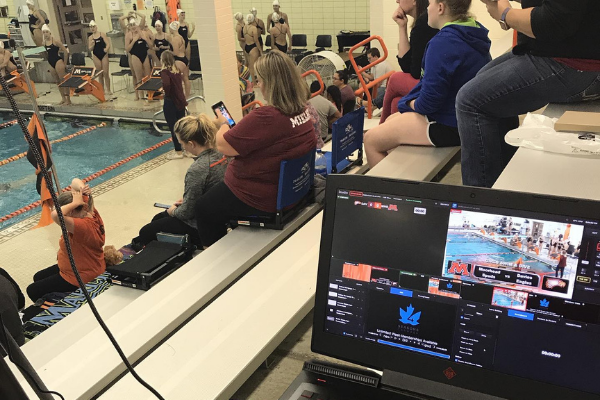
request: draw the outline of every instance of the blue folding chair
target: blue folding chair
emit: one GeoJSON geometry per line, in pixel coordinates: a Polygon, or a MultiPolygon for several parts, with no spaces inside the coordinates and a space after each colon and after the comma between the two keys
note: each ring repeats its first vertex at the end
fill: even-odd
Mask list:
{"type": "Polygon", "coordinates": [[[252,226],[273,229],[282,230],[287,222],[294,218],[306,204],[314,181],[315,157],[315,151],[312,150],[304,156],[290,160],[283,160],[280,164],[280,168],[277,197],[277,210],[274,218],[262,217],[258,216],[252,217],[244,217],[233,222],[238,225],[252,226]]]}
{"type": "Polygon", "coordinates": [[[345,115],[336,121],[332,126],[332,151],[323,153],[327,160],[327,173],[342,173],[356,165],[362,165],[363,161],[363,152],[362,148],[363,140],[364,120],[365,108],[362,107],[345,115]],[[348,157],[358,150],[358,154],[355,160],[350,160],[348,157]]]}

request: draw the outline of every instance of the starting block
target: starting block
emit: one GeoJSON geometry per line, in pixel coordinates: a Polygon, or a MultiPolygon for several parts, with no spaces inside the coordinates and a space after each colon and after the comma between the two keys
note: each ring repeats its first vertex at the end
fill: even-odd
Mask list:
{"type": "Polygon", "coordinates": [[[161,67],[154,67],[152,70],[150,75],[143,78],[141,82],[135,87],[135,91],[136,90],[148,91],[148,100],[158,100],[163,98],[164,94],[162,90],[162,80],[160,75],[161,67]]]}
{"type": "Polygon", "coordinates": [[[101,70],[97,72],[96,71],[95,67],[74,67],[72,72],[65,76],[64,80],[58,86],[61,88],[70,88],[70,95],[90,94],[97,98],[101,102],[106,102],[104,92],[101,84],[95,80],[103,71],[101,70]]]}
{"type": "MultiPolygon", "coordinates": [[[[25,92],[29,93],[29,88],[27,84],[24,76],[22,75],[23,71],[23,67],[21,63],[18,59],[15,59],[17,67],[17,70],[13,71],[8,75],[13,76],[6,80],[9,85],[11,84],[25,92]]],[[[31,84],[33,92],[33,96],[37,99],[37,92],[35,87],[35,83],[31,80],[31,84]]],[[[26,68],[29,69],[30,64],[28,61],[26,64],[26,68]]]]}

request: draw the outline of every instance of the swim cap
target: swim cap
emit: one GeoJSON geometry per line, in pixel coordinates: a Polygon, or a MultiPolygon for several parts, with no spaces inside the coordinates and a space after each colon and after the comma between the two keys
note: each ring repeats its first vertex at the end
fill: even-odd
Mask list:
{"type": "Polygon", "coordinates": [[[89,25],[90,27],[95,26],[97,26],[96,22],[93,20],[92,19],[89,23],[89,25]]]}
{"type": "Polygon", "coordinates": [[[246,18],[247,18],[247,22],[250,23],[254,22],[255,18],[253,14],[248,14],[246,18]]]}
{"type": "Polygon", "coordinates": [[[177,16],[181,16],[179,15],[186,12],[185,11],[181,9],[177,9],[177,16]]]}
{"type": "Polygon", "coordinates": [[[41,29],[43,33],[44,32],[47,31],[47,32],[51,32],[51,31],[48,25],[46,24],[44,24],[41,29]]]}
{"type": "Polygon", "coordinates": [[[234,14],[234,18],[239,21],[243,20],[243,14],[240,12],[238,12],[234,14]]]}
{"type": "Polygon", "coordinates": [[[279,6],[280,4],[278,0],[274,0],[272,4],[273,6],[277,6],[275,5],[279,6]]]}
{"type": "Polygon", "coordinates": [[[162,28],[163,24],[160,20],[156,20],[155,23],[155,27],[158,25],[160,25],[162,28]]]}
{"type": "Polygon", "coordinates": [[[138,26],[138,24],[136,20],[137,19],[131,18],[128,22],[130,26],[138,26]]]}
{"type": "Polygon", "coordinates": [[[178,30],[180,25],[178,21],[175,21],[171,22],[169,26],[172,30],[176,31],[178,30]]]}
{"type": "Polygon", "coordinates": [[[255,16],[257,15],[257,9],[254,7],[252,7],[249,11],[255,16]]]}
{"type": "Polygon", "coordinates": [[[33,0],[27,0],[26,3],[27,5],[31,5],[33,6],[35,4],[33,0]]]}
{"type": "Polygon", "coordinates": [[[280,17],[278,13],[277,12],[273,12],[271,16],[272,21],[279,21],[280,19],[280,17]]]}

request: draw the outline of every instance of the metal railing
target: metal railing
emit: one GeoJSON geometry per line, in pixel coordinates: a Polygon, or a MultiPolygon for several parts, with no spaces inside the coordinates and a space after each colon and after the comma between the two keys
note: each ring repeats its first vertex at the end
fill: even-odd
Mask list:
{"type": "MultiPolygon", "coordinates": [[[[152,122],[154,128],[157,132],[165,134],[170,134],[171,132],[170,131],[166,131],[159,128],[157,122],[157,117],[162,114],[164,114],[164,110],[160,110],[153,115],[152,122]]],[[[204,97],[200,95],[197,95],[187,99],[188,105],[191,101],[199,99],[205,102],[206,101],[204,97]]],[[[186,113],[188,113],[187,108],[186,109],[186,113]]]]}

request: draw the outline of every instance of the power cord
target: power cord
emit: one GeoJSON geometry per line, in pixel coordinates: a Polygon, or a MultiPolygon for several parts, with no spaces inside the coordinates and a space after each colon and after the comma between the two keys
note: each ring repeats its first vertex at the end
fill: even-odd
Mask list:
{"type": "MultiPolygon", "coordinates": [[[[91,310],[94,316],[109,339],[122,360],[127,369],[136,380],[159,399],[164,400],[164,398],[151,386],[140,377],[130,364],[120,346],[98,312],[96,307],[84,284],[76,267],[68,234],[65,223],[64,216],[60,207],[56,207],[63,237],[72,270],[91,310]]],[[[44,161],[33,139],[28,131],[25,121],[12,95],[5,79],[0,74],[0,83],[11,105],[19,124],[40,168],[53,201],[57,205],[59,204],[57,194],[51,182],[52,182],[44,161]]]]}

